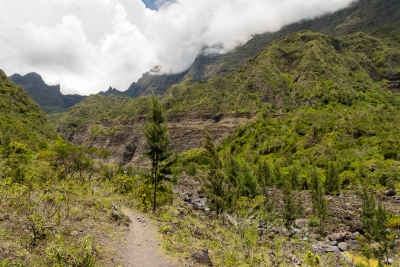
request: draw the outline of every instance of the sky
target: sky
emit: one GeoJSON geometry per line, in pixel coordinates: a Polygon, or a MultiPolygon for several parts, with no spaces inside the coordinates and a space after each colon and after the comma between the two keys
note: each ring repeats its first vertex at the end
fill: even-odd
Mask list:
{"type": "Polygon", "coordinates": [[[137,81],[143,74],[157,65],[161,66],[162,73],[179,73],[189,68],[203,46],[218,47],[213,53],[225,53],[246,42],[255,34],[278,30],[285,25],[304,19],[310,19],[348,6],[354,0],[143,0],[68,0],[0,0],[0,67],[8,76],[17,73],[24,75],[30,72],[38,72],[48,85],[60,84],[63,94],[77,93],[87,95],[107,90],[110,85],[124,92],[131,83],[137,81]]]}

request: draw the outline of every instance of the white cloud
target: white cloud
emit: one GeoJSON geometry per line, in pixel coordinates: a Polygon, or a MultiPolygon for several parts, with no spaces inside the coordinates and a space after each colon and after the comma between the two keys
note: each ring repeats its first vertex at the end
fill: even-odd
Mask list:
{"type": "Polygon", "coordinates": [[[168,0],[153,0],[156,6],[161,6],[158,11],[147,9],[140,0],[16,0],[10,1],[0,0],[0,67],[9,75],[16,73],[24,74],[32,71],[39,72],[48,84],[60,83],[63,93],[74,93],[87,94],[105,90],[111,85],[121,90],[127,89],[130,84],[155,65],[162,65],[164,71],[180,72],[188,68],[204,45],[213,46],[213,52],[223,52],[247,41],[253,34],[276,30],[287,24],[305,18],[311,18],[347,6],[352,0],[168,0]]]}

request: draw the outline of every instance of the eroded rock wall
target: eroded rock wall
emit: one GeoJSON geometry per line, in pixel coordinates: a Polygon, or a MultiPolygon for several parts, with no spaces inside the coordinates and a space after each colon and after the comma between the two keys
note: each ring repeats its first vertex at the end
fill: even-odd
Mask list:
{"type": "MultiPolygon", "coordinates": [[[[109,161],[117,164],[122,163],[136,167],[148,164],[143,155],[147,149],[147,145],[142,133],[142,128],[147,121],[146,117],[139,116],[130,120],[122,121],[116,121],[106,120],[94,122],[72,132],[66,134],[68,140],[76,145],[81,145],[109,150],[111,154],[109,161]],[[94,126],[101,128],[103,133],[94,135],[92,130],[94,126]]],[[[203,135],[206,128],[210,131],[216,143],[219,144],[240,125],[246,124],[255,114],[233,114],[215,115],[202,114],[178,115],[173,115],[168,118],[168,127],[171,138],[170,149],[176,150],[181,153],[202,146],[203,135]]]]}

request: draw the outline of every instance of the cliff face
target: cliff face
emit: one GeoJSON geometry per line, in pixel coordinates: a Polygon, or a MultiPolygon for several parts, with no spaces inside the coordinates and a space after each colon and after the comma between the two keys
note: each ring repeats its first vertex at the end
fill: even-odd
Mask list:
{"type": "MultiPolygon", "coordinates": [[[[129,164],[134,166],[141,165],[146,165],[146,161],[141,160],[147,148],[146,142],[142,133],[142,129],[147,119],[143,116],[138,116],[130,120],[120,121],[103,120],[88,124],[74,131],[67,136],[68,140],[76,145],[83,145],[111,151],[110,161],[117,164],[120,163],[129,164]]],[[[180,152],[184,152],[194,148],[202,147],[203,132],[206,127],[213,136],[215,141],[219,143],[236,129],[240,125],[246,124],[253,116],[253,114],[238,114],[232,113],[216,116],[211,114],[207,115],[192,114],[186,115],[173,115],[168,118],[168,127],[171,137],[171,141],[170,149],[180,152]]]]}
{"type": "MultiPolygon", "coordinates": [[[[342,105],[349,106],[363,104],[391,103],[397,105],[397,99],[388,88],[394,90],[398,89],[398,76],[400,63],[399,48],[386,41],[361,33],[357,33],[340,38],[307,31],[303,31],[281,38],[263,49],[258,55],[244,64],[242,68],[227,75],[214,77],[204,84],[189,79],[180,84],[171,86],[161,101],[169,118],[169,124],[172,140],[171,148],[183,152],[193,148],[200,147],[204,128],[209,127],[217,142],[230,134],[238,126],[247,122],[251,115],[236,115],[249,113],[268,114],[284,114],[299,108],[310,107],[320,107],[326,105],[342,105]]],[[[106,149],[112,152],[112,162],[138,164],[146,148],[141,132],[151,105],[147,96],[134,99],[118,98],[108,98],[98,95],[92,95],[65,113],[58,120],[59,130],[64,132],[73,144],[106,149]]]]}
{"type": "Polygon", "coordinates": [[[130,87],[125,91],[121,93],[124,95],[130,97],[135,98],[141,95],[149,95],[153,91],[157,95],[163,95],[171,85],[179,83],[183,81],[186,76],[187,72],[180,73],[176,74],[159,74],[160,68],[158,65],[149,72],[144,73],[142,77],[136,82],[132,83],[130,87]]]}

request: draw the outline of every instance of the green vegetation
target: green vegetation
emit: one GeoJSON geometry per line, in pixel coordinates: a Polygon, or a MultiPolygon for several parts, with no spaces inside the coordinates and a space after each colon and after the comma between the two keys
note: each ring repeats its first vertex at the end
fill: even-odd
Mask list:
{"type": "Polygon", "coordinates": [[[226,195],[230,193],[225,187],[232,187],[226,179],[226,175],[222,171],[222,161],[217,153],[215,145],[213,144],[211,135],[207,132],[205,132],[204,145],[204,149],[203,156],[204,160],[208,166],[208,171],[206,176],[202,182],[205,193],[217,215],[222,214],[228,206],[229,197],[226,195]]]}
{"type": "MultiPolygon", "coordinates": [[[[154,167],[151,174],[110,165],[104,166],[100,171],[117,193],[145,211],[157,205],[156,216],[162,220],[161,230],[166,235],[165,248],[189,256],[195,249],[208,248],[214,263],[220,266],[263,266],[280,265],[287,261],[284,255],[290,251],[298,259],[302,259],[311,266],[332,266],[334,261],[327,256],[319,258],[308,253],[311,248],[293,229],[297,218],[306,218],[306,209],[315,211],[306,223],[315,234],[314,241],[323,237],[326,231],[335,230],[340,222],[334,220],[328,200],[347,193],[360,185],[381,190],[387,187],[396,187],[399,181],[398,151],[400,147],[399,109],[400,101],[394,82],[400,63],[400,48],[394,41],[358,33],[338,38],[322,34],[303,31],[282,38],[272,43],[239,69],[223,77],[213,77],[205,84],[189,79],[180,84],[172,86],[161,101],[167,115],[198,113],[216,114],[239,113],[253,114],[254,119],[237,129],[216,148],[210,135],[205,136],[204,149],[191,151],[181,157],[177,164],[171,166],[169,161],[167,178],[176,181],[176,174],[182,172],[199,182],[199,189],[207,200],[205,204],[211,211],[199,214],[182,203],[173,202],[172,185],[162,181],[154,201],[154,173],[160,174],[154,167]],[[283,229],[285,225],[288,233],[278,235],[270,229],[283,229]],[[216,230],[209,234],[211,227],[216,230]]],[[[106,98],[97,95],[89,97],[59,118],[58,128],[67,133],[89,124],[91,136],[107,135],[119,130],[106,130],[136,117],[145,118],[152,110],[152,99],[147,97],[130,100],[119,97],[106,98]]],[[[371,228],[370,241],[379,243],[380,250],[370,249],[367,241],[362,253],[370,258],[383,258],[387,239],[375,237],[376,231],[371,228]]],[[[377,212],[375,206],[370,219],[376,221],[377,212]]],[[[396,219],[385,220],[394,227],[396,219]]],[[[378,214],[383,218],[383,211],[378,214]]]]}
{"type": "MultiPolygon", "coordinates": [[[[85,226],[114,226],[107,215],[112,203],[121,201],[146,211],[151,207],[160,221],[166,249],[189,258],[194,251],[208,248],[214,266],[277,266],[302,263],[306,266],[346,266],[346,261],[327,255],[313,255],[310,240],[323,239],[325,232],[344,228],[343,222],[335,217],[333,201],[362,187],[380,192],[387,188],[399,189],[400,97],[397,93],[400,62],[400,48],[398,24],[369,27],[371,35],[353,31],[359,22],[350,18],[356,8],[334,17],[342,23],[326,32],[341,31],[333,36],[304,31],[285,36],[268,45],[246,63],[231,58],[222,66],[228,71],[241,64],[241,67],[222,77],[212,77],[207,83],[190,79],[169,88],[160,103],[153,97],[140,97],[133,100],[115,95],[111,97],[92,95],[56,119],[58,130],[67,134],[89,125],[92,138],[118,133],[120,125],[136,117],[150,121],[142,131],[149,146],[150,173],[123,166],[105,163],[106,152],[75,146],[57,138],[37,105],[27,98],[21,87],[16,87],[4,76],[1,81],[1,110],[11,110],[1,113],[0,205],[10,217],[1,221],[0,236],[6,242],[6,256],[0,265],[11,266],[11,262],[18,262],[23,266],[89,266],[100,265],[97,254],[98,237],[85,226]],[[239,127],[217,148],[210,134],[205,133],[204,148],[192,150],[176,158],[168,153],[169,138],[165,123],[165,116],[196,113],[215,115],[233,113],[252,114],[254,118],[247,124],[239,127]],[[172,185],[165,180],[177,181],[180,173],[183,183],[178,184],[178,192],[187,185],[201,199],[195,203],[172,193],[172,185]],[[295,230],[297,218],[307,219],[309,237],[295,230]],[[75,224],[84,229],[84,235],[74,228],[75,224]]],[[[375,205],[375,196],[364,191],[360,195],[363,237],[359,238],[362,249],[357,251],[369,261],[387,259],[395,242],[400,223],[399,216],[386,211],[382,204],[375,205]]],[[[391,0],[392,7],[399,5],[391,0]]],[[[381,3],[374,0],[367,3],[381,3]]]]}
{"type": "Polygon", "coordinates": [[[146,140],[149,147],[149,151],[145,154],[151,161],[151,177],[153,189],[153,213],[157,212],[156,211],[157,201],[157,192],[159,189],[159,185],[161,181],[168,172],[168,168],[166,168],[165,163],[171,155],[171,152],[166,148],[170,143],[170,138],[167,127],[166,120],[161,105],[158,101],[154,95],[151,96],[152,105],[150,117],[151,121],[146,124],[143,130],[143,134],[146,140]]]}
{"type": "Polygon", "coordinates": [[[10,76],[10,78],[16,85],[20,85],[24,87],[30,97],[36,102],[40,105],[40,106],[47,114],[60,113],[65,111],[69,108],[83,100],[86,96],[74,95],[63,95],[60,91],[60,85],[50,86],[46,85],[41,77],[41,76],[35,73],[29,73],[24,76],[17,74],[10,76]]]}
{"type": "Polygon", "coordinates": [[[43,111],[28,96],[21,86],[15,86],[4,73],[0,72],[0,177],[0,267],[21,266],[112,266],[112,262],[108,255],[112,255],[110,248],[98,246],[104,242],[119,237],[114,232],[117,223],[110,220],[111,203],[118,200],[114,197],[109,197],[114,188],[110,185],[105,174],[107,166],[104,162],[108,152],[74,146],[59,138],[49,124],[43,111]]]}
{"type": "Polygon", "coordinates": [[[62,132],[66,131],[70,131],[78,128],[97,119],[97,120],[105,118],[105,114],[115,107],[127,100],[127,98],[117,96],[115,97],[105,97],[99,94],[91,95],[79,103],[70,108],[68,111],[55,118],[58,130],[62,132]]]}
{"type": "MultiPolygon", "coordinates": [[[[217,114],[233,112],[238,113],[255,113],[268,111],[272,115],[278,115],[302,106],[322,107],[328,104],[342,104],[348,106],[361,103],[369,104],[375,106],[380,103],[389,103],[393,105],[398,105],[399,101],[387,88],[391,88],[393,76],[397,73],[400,65],[400,47],[385,39],[380,39],[361,33],[357,33],[339,38],[311,32],[303,31],[282,38],[272,43],[251,59],[239,69],[223,77],[215,76],[206,83],[201,83],[191,79],[170,87],[161,101],[168,114],[207,113],[217,114]]],[[[97,95],[89,97],[59,118],[57,125],[62,129],[68,131],[78,128],[91,120],[128,120],[133,117],[148,113],[149,100],[145,97],[129,100],[118,97],[107,98],[97,95]]]]}
{"type": "Polygon", "coordinates": [[[29,98],[25,90],[20,86],[16,86],[0,69],[0,140],[7,139],[12,137],[12,141],[24,143],[29,149],[36,150],[47,147],[47,142],[55,139],[56,135],[48,122],[44,113],[36,103],[29,98]]]}
{"type": "MultiPolygon", "coordinates": [[[[322,184],[319,177],[317,172],[314,167],[311,172],[310,177],[310,185],[311,191],[310,189],[312,205],[314,212],[317,217],[319,221],[318,226],[319,224],[319,232],[322,237],[323,233],[323,224],[328,215],[327,208],[327,200],[325,196],[324,196],[322,184]]],[[[310,222],[312,221],[311,219],[310,222]]]]}

